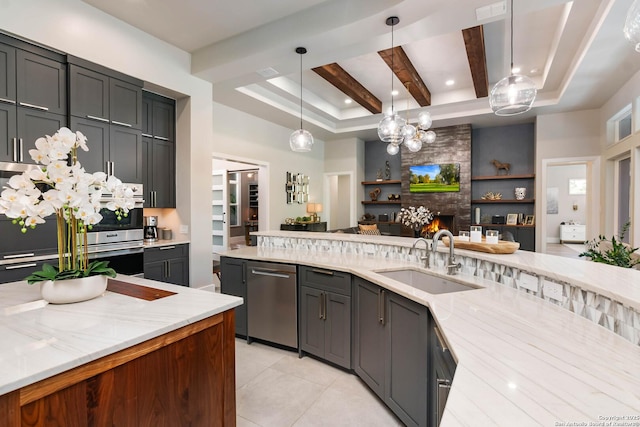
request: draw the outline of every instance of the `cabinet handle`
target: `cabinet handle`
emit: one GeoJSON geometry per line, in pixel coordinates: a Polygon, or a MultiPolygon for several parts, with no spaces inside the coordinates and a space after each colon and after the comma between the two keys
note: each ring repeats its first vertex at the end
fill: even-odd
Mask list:
{"type": "Polygon", "coordinates": [[[324,292],[321,292],[319,296],[319,306],[318,304],[319,309],[318,314],[319,319],[323,320],[323,302],[324,292]]]}
{"type": "Polygon", "coordinates": [[[313,273],[316,273],[330,276],[334,276],[334,272],[329,270],[326,270],[314,268],[312,270],[313,273]]]}
{"type": "Polygon", "coordinates": [[[144,137],[152,137],[152,135],[150,134],[142,133],[141,135],[144,137]]]}
{"type": "Polygon", "coordinates": [[[24,253],[24,254],[6,255],[2,257],[5,259],[10,259],[26,257],[32,257],[36,255],[33,253],[24,253]]]}
{"type": "Polygon", "coordinates": [[[6,270],[20,269],[23,268],[33,267],[37,266],[37,263],[27,263],[29,264],[10,265],[6,267],[6,270]]]}
{"type": "Polygon", "coordinates": [[[171,272],[170,261],[166,260],[168,261],[165,261],[167,266],[167,277],[171,277],[171,272]]]}
{"type": "Polygon", "coordinates": [[[14,163],[18,162],[17,153],[17,138],[13,138],[12,140],[13,144],[13,149],[12,158],[14,163]]]}
{"type": "Polygon", "coordinates": [[[386,292],[387,291],[383,290],[381,292],[381,315],[382,313],[381,319],[381,323],[383,327],[386,323],[386,313],[385,309],[386,307],[385,302],[386,296],[386,292]]]}
{"type": "Polygon", "coordinates": [[[158,136],[154,136],[155,139],[158,139],[164,141],[169,141],[169,138],[165,137],[158,136]]]}
{"type": "Polygon", "coordinates": [[[17,103],[13,100],[2,98],[0,98],[0,102],[7,103],[14,105],[17,103]]]}
{"type": "Polygon", "coordinates": [[[109,123],[109,119],[95,116],[91,115],[86,115],[86,117],[90,119],[99,121],[107,123],[109,123]]]}
{"type": "Polygon", "coordinates": [[[326,320],[327,318],[327,295],[328,294],[324,293],[323,298],[323,320],[326,320]]]}
{"type": "Polygon", "coordinates": [[[23,156],[23,138],[19,138],[19,162],[21,162],[22,163],[24,161],[23,156]]]}
{"type": "Polygon", "coordinates": [[[113,161],[109,162],[111,163],[111,175],[115,175],[115,163],[113,161]]]}
{"type": "Polygon", "coordinates": [[[154,207],[157,207],[157,191],[153,191],[154,197],[154,207]]]}
{"type": "Polygon", "coordinates": [[[173,245],[170,246],[162,246],[158,249],[161,250],[167,250],[174,249],[177,247],[173,245]]]}
{"type": "Polygon", "coordinates": [[[47,111],[50,109],[47,107],[41,106],[33,104],[21,102],[20,101],[19,105],[25,107],[36,109],[42,111],[47,111]]]}
{"type": "Polygon", "coordinates": [[[110,122],[113,124],[122,126],[127,127],[132,127],[132,125],[128,123],[121,122],[113,120],[110,122]]]}
{"type": "Polygon", "coordinates": [[[441,332],[438,327],[434,327],[434,331],[441,347],[442,347],[442,352],[444,352],[448,350],[446,343],[442,335],[441,336],[441,332]]]}

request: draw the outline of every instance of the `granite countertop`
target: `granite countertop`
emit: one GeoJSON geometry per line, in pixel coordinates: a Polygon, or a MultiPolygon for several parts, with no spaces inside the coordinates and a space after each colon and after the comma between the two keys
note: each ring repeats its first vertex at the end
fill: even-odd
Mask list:
{"type": "Polygon", "coordinates": [[[141,278],[118,275],[118,280],[149,287],[171,291],[177,294],[150,301],[136,298],[108,291],[102,296],[81,303],[57,305],[48,304],[40,298],[39,285],[28,285],[24,282],[15,282],[0,285],[0,335],[2,343],[0,347],[0,394],[4,394],[86,363],[225,311],[243,303],[241,298],[158,282],[141,278]]]}
{"type": "MultiPolygon", "coordinates": [[[[468,275],[448,276],[441,270],[427,272],[475,286],[480,289],[454,293],[433,295],[375,273],[380,271],[407,267],[422,270],[419,262],[381,259],[368,255],[338,254],[257,247],[250,247],[227,252],[220,255],[249,259],[300,264],[349,272],[429,307],[444,336],[458,364],[442,421],[443,426],[469,425],[478,426],[524,426],[533,425],[556,426],[571,422],[584,423],[604,421],[608,417],[626,417],[640,426],[640,407],[640,348],[612,332],[586,319],[541,299],[491,281],[468,275]]],[[[612,280],[606,268],[590,281],[587,275],[591,268],[585,260],[575,260],[585,265],[585,271],[573,271],[568,259],[519,252],[508,256],[513,263],[523,262],[540,269],[561,269],[559,274],[582,277],[591,283],[604,278],[607,285],[612,280]]],[[[506,256],[475,253],[480,258],[489,259],[506,256]]]]}

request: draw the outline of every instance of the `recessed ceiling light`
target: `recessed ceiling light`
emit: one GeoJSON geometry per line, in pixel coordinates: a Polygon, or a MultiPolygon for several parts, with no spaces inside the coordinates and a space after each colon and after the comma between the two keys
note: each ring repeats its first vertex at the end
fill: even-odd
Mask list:
{"type": "Polygon", "coordinates": [[[516,74],[520,73],[521,69],[520,67],[513,67],[512,69],[512,73],[516,74]]]}
{"type": "Polygon", "coordinates": [[[540,69],[536,67],[534,69],[533,67],[530,71],[531,74],[536,74],[540,72],[540,69]]]}
{"type": "Polygon", "coordinates": [[[349,98],[348,98],[344,100],[345,104],[349,104],[352,103],[352,100],[349,98]]]}
{"type": "Polygon", "coordinates": [[[273,68],[272,67],[268,67],[257,71],[258,74],[265,78],[269,78],[279,74],[279,72],[273,68]]]}
{"type": "Polygon", "coordinates": [[[454,85],[455,81],[451,79],[448,80],[444,83],[448,86],[450,86],[454,85]]]}
{"type": "Polygon", "coordinates": [[[397,91],[399,90],[393,90],[391,93],[392,96],[397,96],[399,92],[397,91]]]}

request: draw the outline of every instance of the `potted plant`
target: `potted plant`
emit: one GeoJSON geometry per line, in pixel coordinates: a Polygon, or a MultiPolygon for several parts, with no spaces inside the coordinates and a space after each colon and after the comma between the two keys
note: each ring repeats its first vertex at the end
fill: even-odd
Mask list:
{"type": "Polygon", "coordinates": [[[37,138],[34,149],[28,151],[35,162],[42,165],[11,177],[7,185],[0,194],[0,213],[5,215],[25,233],[43,223],[48,216],[55,215],[57,230],[58,266],[44,264],[43,269],[35,272],[25,278],[29,284],[40,283],[44,299],[54,303],[75,302],[92,298],[103,293],[106,288],[107,277],[115,277],[116,273],[103,261],[88,262],[86,231],[102,220],[100,200],[105,189],[114,196],[105,207],[115,212],[118,219],[125,217],[134,206],[133,192],[114,176],[107,176],[104,172],[87,173],[77,159],[77,149],[88,150],[86,137],[80,132],[74,132],[63,126],[52,136],[37,138]],[[84,279],[97,284],[92,292],[87,285],[79,286],[71,280],[84,279]],[[60,298],[54,295],[56,290],[66,290],[60,298]]]}
{"type": "Polygon", "coordinates": [[[636,252],[638,249],[626,244],[622,241],[630,226],[630,222],[626,222],[621,230],[617,241],[614,235],[609,241],[602,235],[588,243],[586,251],[579,254],[580,257],[586,257],[593,261],[626,268],[632,268],[637,265],[640,265],[640,255],[636,252]]]}

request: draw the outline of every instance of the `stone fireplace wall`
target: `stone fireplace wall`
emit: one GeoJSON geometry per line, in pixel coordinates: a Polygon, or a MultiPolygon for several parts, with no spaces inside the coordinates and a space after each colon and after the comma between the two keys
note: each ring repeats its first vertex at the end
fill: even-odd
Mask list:
{"type": "Polygon", "coordinates": [[[454,215],[454,221],[452,233],[457,234],[460,229],[469,229],[471,221],[471,126],[467,124],[434,129],[437,135],[436,141],[431,144],[424,144],[421,150],[415,153],[409,151],[405,146],[401,144],[401,193],[402,207],[423,205],[435,213],[439,212],[444,215],[454,215]],[[409,193],[409,167],[414,165],[433,164],[441,164],[444,163],[460,163],[460,191],[444,193],[409,193]]]}

